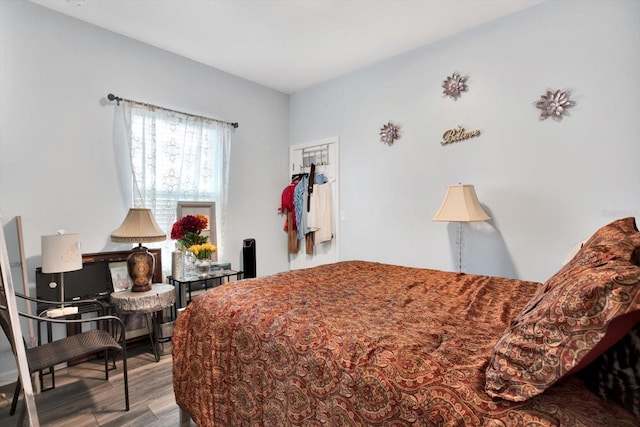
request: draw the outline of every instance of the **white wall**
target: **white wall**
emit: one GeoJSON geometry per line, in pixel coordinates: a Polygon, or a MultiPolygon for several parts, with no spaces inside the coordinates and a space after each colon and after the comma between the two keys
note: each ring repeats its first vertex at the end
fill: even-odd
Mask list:
{"type": "MultiPolygon", "coordinates": [[[[256,237],[259,275],[287,269],[286,236],[282,231],[282,218],[275,214],[286,179],[288,146],[339,135],[341,147],[341,206],[348,219],[341,224],[341,259],[364,259],[444,269],[455,269],[454,226],[431,221],[448,184],[474,183],[481,201],[494,219],[469,227],[466,271],[543,281],[556,271],[566,252],[577,242],[611,220],[640,213],[639,173],[640,146],[634,126],[640,114],[640,56],[638,52],[640,1],[552,1],[507,18],[320,85],[289,97],[202,65],[97,28],[24,1],[0,1],[0,212],[11,249],[15,250],[14,216],[23,216],[30,282],[40,261],[40,236],[62,228],[82,234],[85,252],[121,249],[109,241],[110,234],[120,223],[128,208],[128,193],[118,181],[124,165],[116,164],[113,142],[113,107],[103,99],[108,93],[240,123],[233,142],[228,224],[225,237],[226,259],[240,266],[242,238],[256,237]],[[571,89],[578,104],[563,122],[539,121],[534,104],[547,88],[571,89]],[[469,90],[456,102],[442,97],[441,82],[455,70],[469,77],[469,90]],[[479,138],[444,147],[440,143],[442,132],[457,125],[483,131],[479,138]],[[380,143],[378,132],[390,119],[403,124],[403,136],[392,148],[380,143]]],[[[0,339],[0,383],[16,379],[5,338],[0,339]]]]}
{"type": "MultiPolygon", "coordinates": [[[[263,275],[287,269],[286,238],[281,240],[282,221],[276,213],[288,163],[288,96],[200,64],[84,23],[25,1],[0,0],[0,211],[14,263],[16,259],[15,216],[22,216],[30,283],[35,288],[35,268],[40,265],[40,236],[61,229],[81,234],[84,253],[131,248],[110,242],[110,233],[120,225],[130,205],[130,189],[119,180],[129,166],[115,162],[117,148],[113,144],[114,108],[105,98],[108,93],[219,119],[239,122],[240,126],[233,134],[228,221],[224,241],[226,251],[222,258],[241,268],[243,238],[256,238],[258,274],[263,275]]],[[[14,362],[5,338],[0,338],[0,383],[15,380],[14,362]]],[[[18,269],[13,269],[15,285],[22,288],[18,269]]]]}
{"type": "Polygon", "coordinates": [[[635,125],[640,114],[640,85],[636,84],[640,69],[640,1],[559,1],[551,0],[523,12],[292,95],[290,105],[291,145],[338,134],[341,142],[341,207],[348,220],[341,223],[340,258],[363,259],[449,270],[457,268],[456,225],[430,221],[440,204],[447,185],[459,183],[474,184],[480,200],[493,219],[486,223],[476,223],[467,228],[466,272],[544,281],[557,270],[568,251],[580,240],[588,237],[598,228],[622,216],[637,216],[640,212],[640,146],[635,125]],[[547,88],[570,89],[577,104],[562,122],[538,121],[539,112],[534,105],[547,88]],[[469,90],[456,101],[442,97],[442,82],[456,70],[467,77],[469,90]],[[483,132],[480,137],[441,147],[442,133],[458,125],[483,132]],[[402,138],[390,147],[380,142],[378,132],[390,119],[402,125],[402,138]]]}

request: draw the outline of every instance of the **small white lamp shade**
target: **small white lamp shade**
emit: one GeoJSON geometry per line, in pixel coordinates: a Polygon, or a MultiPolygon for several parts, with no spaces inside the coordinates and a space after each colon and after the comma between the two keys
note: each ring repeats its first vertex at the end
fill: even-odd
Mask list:
{"type": "Polygon", "coordinates": [[[464,185],[460,184],[447,187],[446,193],[442,203],[439,209],[431,220],[438,221],[463,222],[483,221],[492,219],[483,209],[478,199],[473,185],[464,185]]]}
{"type": "Polygon", "coordinates": [[[78,234],[57,234],[55,235],[46,235],[41,237],[42,269],[42,273],[57,273],[73,271],[82,269],[82,259],[81,246],[78,234]]]}

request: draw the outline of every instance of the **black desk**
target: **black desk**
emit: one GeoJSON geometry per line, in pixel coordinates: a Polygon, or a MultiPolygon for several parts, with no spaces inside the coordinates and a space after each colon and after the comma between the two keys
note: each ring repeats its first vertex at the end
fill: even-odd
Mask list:
{"type": "Polygon", "coordinates": [[[189,304],[193,298],[200,294],[230,281],[233,279],[238,280],[243,279],[243,272],[232,270],[212,270],[205,278],[197,275],[180,279],[175,279],[171,276],[167,276],[168,283],[174,286],[177,292],[176,299],[176,308],[182,308],[189,304]]]}

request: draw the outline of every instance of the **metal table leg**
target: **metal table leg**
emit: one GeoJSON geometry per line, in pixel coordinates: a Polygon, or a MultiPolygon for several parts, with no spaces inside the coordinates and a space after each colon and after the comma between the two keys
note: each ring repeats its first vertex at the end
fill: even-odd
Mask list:
{"type": "Polygon", "coordinates": [[[155,333],[155,323],[152,317],[152,313],[145,313],[146,324],[148,330],[153,352],[155,357],[155,362],[159,362],[160,358],[157,347],[157,343],[155,342],[154,337],[155,335],[157,338],[157,333],[155,333]]]}

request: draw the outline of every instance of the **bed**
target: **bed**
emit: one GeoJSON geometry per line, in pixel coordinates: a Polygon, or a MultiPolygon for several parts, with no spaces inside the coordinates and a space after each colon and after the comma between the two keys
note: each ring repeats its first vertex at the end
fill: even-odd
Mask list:
{"type": "MultiPolygon", "coordinates": [[[[640,309],[640,250],[640,237],[633,218],[624,218],[599,229],[570,262],[545,283],[449,272],[361,261],[348,261],[226,284],[194,299],[176,320],[173,339],[173,382],[176,404],[200,426],[637,426],[640,422],[633,403],[638,389],[608,391],[631,395],[631,406],[611,401],[606,392],[597,389],[602,383],[589,387],[583,376],[595,366],[602,366],[607,355],[637,328],[640,309]]],[[[604,369],[604,375],[613,374],[613,369],[604,369]]]]}

